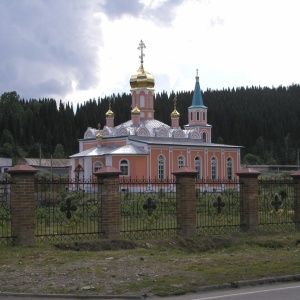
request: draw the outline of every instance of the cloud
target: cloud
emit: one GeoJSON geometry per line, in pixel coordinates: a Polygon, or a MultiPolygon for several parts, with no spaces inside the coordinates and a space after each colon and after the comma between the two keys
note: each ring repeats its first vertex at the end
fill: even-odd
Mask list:
{"type": "Polygon", "coordinates": [[[105,14],[113,19],[117,19],[121,18],[125,16],[130,16],[135,18],[139,18],[148,19],[152,21],[157,24],[161,24],[166,26],[170,25],[171,21],[176,17],[174,12],[185,0],[166,0],[157,1],[121,0],[106,0],[102,6],[102,8],[105,14]]]}
{"type": "Polygon", "coordinates": [[[224,19],[219,17],[219,16],[215,17],[210,20],[210,25],[211,29],[212,27],[221,26],[224,24],[224,19]]]}
{"type": "Polygon", "coordinates": [[[133,17],[139,16],[142,11],[143,11],[144,5],[137,0],[117,0],[113,1],[109,0],[106,0],[103,5],[102,7],[104,11],[105,14],[114,19],[116,19],[126,15],[135,16],[133,17]]]}
{"type": "Polygon", "coordinates": [[[100,26],[94,26],[101,21],[93,17],[96,2],[89,2],[78,0],[67,1],[53,0],[26,0],[22,1],[12,0],[0,1],[0,32],[2,40],[0,48],[0,54],[4,62],[1,69],[0,93],[10,90],[15,90],[23,97],[47,97],[60,91],[62,97],[72,90],[72,81],[78,82],[78,88],[87,89],[96,85],[99,80],[95,71],[95,67],[98,63],[97,49],[101,44],[101,31],[100,26]],[[43,91],[42,87],[51,86],[55,89],[51,92],[49,88],[43,91]],[[37,95],[36,91],[42,93],[37,95]]]}

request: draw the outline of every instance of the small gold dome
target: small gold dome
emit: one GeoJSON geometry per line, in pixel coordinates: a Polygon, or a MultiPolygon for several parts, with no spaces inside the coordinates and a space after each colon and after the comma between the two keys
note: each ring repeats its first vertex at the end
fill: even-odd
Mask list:
{"type": "Polygon", "coordinates": [[[102,135],[100,131],[96,136],[96,138],[102,138],[102,135]]]}
{"type": "Polygon", "coordinates": [[[140,111],[136,105],[135,107],[131,112],[131,114],[135,115],[139,115],[140,113],[140,111]]]}
{"type": "Polygon", "coordinates": [[[145,88],[154,88],[155,83],[154,81],[154,77],[148,72],[144,70],[143,63],[141,63],[141,65],[135,74],[132,75],[130,79],[130,85],[132,89],[145,88]]]}
{"type": "Polygon", "coordinates": [[[171,118],[179,118],[180,117],[180,113],[175,109],[174,110],[171,114],[171,118]]]}
{"type": "Polygon", "coordinates": [[[106,113],[105,115],[107,118],[111,118],[115,116],[114,115],[113,110],[112,112],[110,108],[106,113]]]}

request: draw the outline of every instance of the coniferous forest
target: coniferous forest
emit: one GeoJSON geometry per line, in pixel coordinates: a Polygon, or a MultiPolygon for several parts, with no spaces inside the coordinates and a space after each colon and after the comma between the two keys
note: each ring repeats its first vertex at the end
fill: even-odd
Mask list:
{"type": "MultiPolygon", "coordinates": [[[[208,107],[208,123],[213,126],[212,133],[212,142],[243,146],[242,153],[242,162],[250,164],[297,164],[297,152],[300,147],[300,85],[293,85],[286,87],[269,88],[265,87],[243,87],[234,89],[212,90],[206,90],[203,94],[204,105],[208,107]]],[[[21,157],[65,158],[78,152],[78,139],[82,139],[87,127],[98,128],[99,123],[102,129],[105,124],[105,114],[109,108],[108,97],[90,100],[76,106],[53,99],[23,99],[15,92],[8,92],[0,95],[0,156],[13,158],[15,162],[21,157]]],[[[155,99],[155,118],[169,125],[171,121],[170,114],[174,108],[173,98],[177,96],[177,109],[180,114],[180,127],[188,123],[188,108],[191,104],[193,91],[183,91],[175,93],[157,93],[155,99]]],[[[112,95],[111,108],[115,115],[115,126],[130,119],[131,103],[131,94],[112,95]]]]}

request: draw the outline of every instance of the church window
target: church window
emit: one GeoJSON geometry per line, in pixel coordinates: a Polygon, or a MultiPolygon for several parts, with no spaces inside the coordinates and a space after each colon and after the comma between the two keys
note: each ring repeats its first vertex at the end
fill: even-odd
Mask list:
{"type": "Polygon", "coordinates": [[[200,114],[198,110],[197,112],[197,121],[201,120],[200,119],[200,114]]]}
{"type": "Polygon", "coordinates": [[[232,158],[228,158],[227,161],[227,178],[228,180],[232,180],[233,163],[232,158]]]}
{"type": "Polygon", "coordinates": [[[194,167],[197,172],[197,179],[201,179],[201,160],[199,156],[197,156],[196,158],[195,156],[194,163],[194,167]]]}
{"type": "Polygon", "coordinates": [[[206,142],[206,134],[207,133],[203,132],[202,137],[203,137],[203,141],[206,142]]]}
{"type": "Polygon", "coordinates": [[[93,167],[94,171],[95,172],[96,172],[101,169],[103,165],[102,164],[102,163],[98,161],[96,162],[95,162],[93,167]]]}
{"type": "Polygon", "coordinates": [[[145,107],[145,99],[144,95],[141,95],[140,98],[140,107],[145,107]]]}
{"type": "Polygon", "coordinates": [[[148,108],[151,108],[151,96],[148,96],[148,108]]]}
{"type": "Polygon", "coordinates": [[[207,113],[203,112],[203,119],[205,122],[206,118],[206,114],[207,113]]]}
{"type": "Polygon", "coordinates": [[[191,112],[190,115],[190,119],[192,122],[193,118],[193,112],[191,112]]]}
{"type": "Polygon", "coordinates": [[[165,157],[163,155],[159,155],[158,158],[158,179],[164,179],[165,177],[165,157]]]}
{"type": "Polygon", "coordinates": [[[211,160],[211,179],[215,180],[215,178],[216,180],[218,175],[217,172],[217,159],[216,157],[212,157],[211,160]]]}
{"type": "Polygon", "coordinates": [[[183,156],[179,156],[178,159],[178,168],[180,168],[184,167],[184,162],[185,160],[183,156]]]}
{"type": "Polygon", "coordinates": [[[120,175],[127,176],[129,175],[129,163],[126,159],[122,159],[119,164],[120,167],[120,171],[123,173],[120,175]]]}

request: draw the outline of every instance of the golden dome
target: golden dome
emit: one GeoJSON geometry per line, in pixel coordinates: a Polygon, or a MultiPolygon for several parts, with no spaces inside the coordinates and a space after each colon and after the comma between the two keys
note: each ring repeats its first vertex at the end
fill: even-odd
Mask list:
{"type": "Polygon", "coordinates": [[[144,70],[143,63],[141,63],[141,65],[135,74],[132,75],[130,79],[130,85],[132,89],[141,88],[154,88],[155,83],[154,81],[154,77],[148,72],[144,70]]]}
{"type": "Polygon", "coordinates": [[[174,109],[172,113],[171,114],[171,118],[179,118],[180,114],[177,110],[176,108],[177,98],[175,95],[173,102],[174,100],[174,109]]]}
{"type": "Polygon", "coordinates": [[[171,114],[171,118],[179,118],[180,117],[180,113],[175,109],[174,110],[171,114]]]}
{"type": "Polygon", "coordinates": [[[135,115],[139,115],[140,113],[140,111],[136,105],[135,107],[131,112],[131,114],[135,115]]]}
{"type": "Polygon", "coordinates": [[[96,136],[96,138],[102,138],[102,135],[100,131],[99,132],[96,136]]]}
{"type": "Polygon", "coordinates": [[[108,118],[110,118],[114,117],[114,114],[112,110],[110,109],[106,112],[105,116],[108,118]]]}

